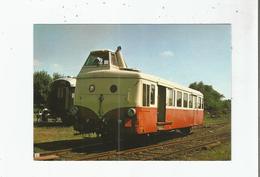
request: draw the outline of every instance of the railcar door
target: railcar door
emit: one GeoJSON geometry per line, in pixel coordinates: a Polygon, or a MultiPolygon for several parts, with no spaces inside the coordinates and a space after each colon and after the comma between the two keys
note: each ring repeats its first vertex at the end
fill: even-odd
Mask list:
{"type": "Polygon", "coordinates": [[[58,112],[63,111],[63,110],[65,106],[65,89],[64,87],[59,85],[57,88],[57,101],[56,106],[57,104],[57,110],[58,112]]]}
{"type": "Polygon", "coordinates": [[[66,111],[69,107],[69,88],[67,87],[65,87],[65,109],[66,111]]]}
{"type": "Polygon", "coordinates": [[[159,85],[158,86],[158,107],[157,111],[158,109],[157,116],[157,122],[165,122],[166,110],[166,87],[159,85]]]}

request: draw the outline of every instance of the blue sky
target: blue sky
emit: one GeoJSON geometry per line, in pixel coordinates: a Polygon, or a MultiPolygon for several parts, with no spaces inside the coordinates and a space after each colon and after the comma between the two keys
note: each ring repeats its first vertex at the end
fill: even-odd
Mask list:
{"type": "Polygon", "coordinates": [[[221,93],[227,98],[231,98],[231,25],[34,25],[34,71],[44,70],[51,74],[55,71],[65,75],[76,76],[84,63],[91,50],[104,49],[108,49],[115,50],[118,45],[122,46],[122,52],[125,58],[128,67],[140,69],[143,72],[155,75],[174,82],[187,86],[191,83],[197,81],[202,81],[206,84],[212,85],[215,89],[221,93]]]}

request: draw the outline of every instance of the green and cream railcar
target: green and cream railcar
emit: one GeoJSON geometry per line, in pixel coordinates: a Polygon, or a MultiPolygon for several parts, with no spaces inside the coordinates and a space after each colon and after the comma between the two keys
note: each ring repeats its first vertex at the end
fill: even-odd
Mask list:
{"type": "Polygon", "coordinates": [[[119,49],[115,52],[107,50],[91,52],[86,62],[82,68],[77,78],[77,84],[75,92],[75,107],[76,123],[73,128],[81,133],[96,132],[105,135],[113,135],[119,131],[121,135],[130,134],[143,134],[154,133],[160,131],[166,131],[174,129],[179,129],[188,132],[192,126],[201,124],[203,119],[203,95],[198,91],[161,79],[157,77],[142,73],[137,70],[127,68],[119,49]]]}

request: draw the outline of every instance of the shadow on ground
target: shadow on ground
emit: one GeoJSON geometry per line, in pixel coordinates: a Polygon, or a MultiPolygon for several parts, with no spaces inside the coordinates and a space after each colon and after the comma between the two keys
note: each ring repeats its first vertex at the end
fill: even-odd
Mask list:
{"type": "Polygon", "coordinates": [[[93,144],[101,141],[100,138],[83,138],[85,139],[70,140],[66,140],[54,141],[50,142],[38,143],[34,144],[34,150],[39,152],[44,151],[51,151],[60,150],[64,149],[77,147],[89,144],[93,144]]]}
{"type": "Polygon", "coordinates": [[[126,138],[123,140],[119,142],[110,142],[102,143],[104,144],[98,146],[85,148],[73,149],[72,152],[81,153],[88,153],[86,154],[93,153],[98,153],[107,151],[112,150],[117,150],[117,151],[130,149],[133,148],[148,146],[149,145],[161,143],[161,142],[169,140],[176,139],[184,137],[184,135],[178,132],[175,131],[173,132],[164,133],[150,136],[142,136],[134,137],[126,139],[126,138]]]}
{"type": "Polygon", "coordinates": [[[157,144],[164,141],[181,138],[185,136],[184,135],[178,132],[174,131],[173,132],[163,133],[155,135],[149,136],[142,136],[131,138],[125,139],[119,142],[102,142],[101,138],[86,138],[78,140],[65,140],[49,142],[41,143],[34,144],[34,150],[38,149],[37,150],[38,152],[45,151],[52,151],[65,149],[70,148],[76,148],[71,150],[73,151],[71,152],[82,153],[97,153],[104,152],[110,150],[119,150],[117,151],[124,150],[151,145],[153,144],[157,144]],[[95,146],[90,146],[97,143],[101,143],[99,145],[95,146]],[[82,148],[77,148],[80,146],[85,146],[86,144],[86,147],[82,148]]]}
{"type": "Polygon", "coordinates": [[[54,122],[34,122],[34,127],[70,127],[70,125],[67,125],[61,122],[56,122],[52,121],[54,122]]]}

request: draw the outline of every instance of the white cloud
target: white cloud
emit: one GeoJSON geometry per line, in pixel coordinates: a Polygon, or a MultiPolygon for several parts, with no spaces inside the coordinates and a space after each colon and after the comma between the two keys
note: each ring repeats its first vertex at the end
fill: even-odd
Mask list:
{"type": "Polygon", "coordinates": [[[55,68],[60,68],[61,66],[59,64],[55,63],[51,65],[55,68]]]}
{"type": "Polygon", "coordinates": [[[42,65],[42,64],[39,60],[35,59],[33,61],[33,65],[34,67],[38,67],[42,65]]]}
{"type": "Polygon", "coordinates": [[[172,51],[168,50],[164,51],[159,54],[164,57],[173,57],[174,55],[174,53],[172,51]]]}
{"type": "Polygon", "coordinates": [[[51,64],[51,69],[55,72],[63,72],[63,68],[62,65],[56,63],[52,63],[54,64],[51,64]]]}

